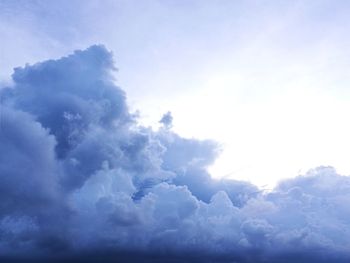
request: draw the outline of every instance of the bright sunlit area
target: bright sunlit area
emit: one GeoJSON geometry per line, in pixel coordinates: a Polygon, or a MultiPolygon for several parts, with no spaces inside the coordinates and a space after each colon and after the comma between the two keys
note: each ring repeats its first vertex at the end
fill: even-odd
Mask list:
{"type": "MultiPolygon", "coordinates": [[[[350,165],[347,159],[347,151],[350,145],[349,133],[350,129],[347,117],[350,109],[348,88],[349,78],[349,52],[344,47],[349,41],[341,27],[337,27],[336,34],[329,35],[327,31],[335,28],[325,28],[323,32],[317,32],[315,27],[302,14],[314,10],[304,10],[301,5],[295,12],[294,16],[301,17],[286,26],[284,18],[281,14],[276,16],[271,25],[264,20],[269,30],[264,34],[250,35],[250,39],[241,43],[240,39],[232,40],[232,46],[227,44],[212,58],[217,51],[212,49],[207,55],[204,51],[200,63],[194,58],[188,61],[188,65],[179,72],[173,71],[174,84],[169,79],[169,75],[160,75],[155,78],[169,87],[169,94],[165,93],[139,104],[144,110],[144,122],[156,125],[160,111],[170,110],[174,118],[174,130],[187,137],[214,139],[222,144],[222,153],[213,166],[209,169],[214,178],[226,177],[241,180],[246,180],[258,185],[273,187],[282,179],[304,174],[310,169],[320,166],[334,166],[341,174],[350,174],[350,165]],[[283,41],[283,45],[276,40],[283,41]]],[[[342,16],[335,18],[340,22],[342,16]]]]}

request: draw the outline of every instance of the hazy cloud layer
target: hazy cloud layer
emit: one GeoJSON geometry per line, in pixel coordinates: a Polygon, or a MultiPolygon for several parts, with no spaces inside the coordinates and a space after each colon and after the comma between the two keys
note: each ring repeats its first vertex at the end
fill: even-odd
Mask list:
{"type": "Polygon", "coordinates": [[[215,159],[220,150],[216,142],[182,138],[171,131],[172,117],[170,111],[160,119],[163,127],[156,131],[138,125],[136,116],[128,111],[125,93],[113,83],[114,65],[112,55],[102,46],[93,46],[58,60],[51,60],[15,69],[13,76],[14,86],[1,89],[0,166],[0,257],[7,260],[59,261],[64,260],[93,262],[101,260],[117,262],[181,262],[348,262],[350,237],[350,177],[338,175],[331,167],[320,167],[303,176],[285,181],[268,194],[261,193],[254,185],[240,181],[212,179],[206,169],[215,159]]]}

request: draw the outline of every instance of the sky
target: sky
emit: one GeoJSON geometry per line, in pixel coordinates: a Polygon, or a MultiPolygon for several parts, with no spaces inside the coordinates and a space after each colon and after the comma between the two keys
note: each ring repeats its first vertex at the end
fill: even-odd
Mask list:
{"type": "Polygon", "coordinates": [[[350,5],[347,1],[241,1],[144,1],[90,1],[61,1],[57,3],[42,1],[12,1],[2,0],[0,29],[2,34],[1,77],[7,80],[15,66],[69,54],[72,50],[85,48],[96,43],[104,44],[115,54],[118,71],[116,81],[128,94],[128,102],[133,111],[139,110],[143,124],[157,127],[159,118],[164,112],[171,111],[174,118],[173,130],[186,137],[213,139],[222,144],[223,152],[210,171],[214,177],[231,177],[273,187],[280,179],[295,176],[319,165],[332,165],[345,174],[350,174],[350,166],[347,161],[346,154],[350,141],[347,136],[350,127],[345,120],[350,107],[347,86],[349,82],[349,36],[350,20],[348,16],[350,5]]]}
{"type": "Polygon", "coordinates": [[[0,94],[1,98],[0,127],[0,260],[44,262],[88,262],[103,258],[105,262],[214,262],[349,262],[350,221],[349,216],[350,165],[347,158],[350,147],[348,118],[350,94],[346,87],[349,82],[350,1],[195,1],[18,1],[0,0],[0,94]]]}

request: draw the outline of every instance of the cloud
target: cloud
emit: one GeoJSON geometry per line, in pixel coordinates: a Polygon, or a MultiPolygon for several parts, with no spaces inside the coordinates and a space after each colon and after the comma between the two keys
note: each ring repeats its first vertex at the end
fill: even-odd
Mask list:
{"type": "Polygon", "coordinates": [[[172,126],[173,117],[172,116],[170,111],[169,111],[165,114],[164,114],[159,122],[160,123],[161,123],[165,126],[163,127],[169,128],[173,127],[172,126]]]}
{"type": "Polygon", "coordinates": [[[332,167],[319,167],[302,176],[281,182],[272,192],[263,193],[254,185],[241,181],[212,179],[207,170],[221,151],[217,143],[207,140],[186,139],[171,131],[172,117],[169,111],[163,116],[161,122],[165,125],[157,130],[138,125],[137,116],[128,110],[125,93],[114,84],[115,67],[112,54],[103,46],[96,45],[57,60],[50,60],[16,69],[12,75],[13,85],[0,91],[2,96],[0,138],[0,259],[13,261],[32,260],[36,262],[51,261],[93,262],[101,258],[107,262],[181,262],[345,262],[349,259],[350,225],[348,204],[350,200],[350,177],[338,175],[332,167]]]}

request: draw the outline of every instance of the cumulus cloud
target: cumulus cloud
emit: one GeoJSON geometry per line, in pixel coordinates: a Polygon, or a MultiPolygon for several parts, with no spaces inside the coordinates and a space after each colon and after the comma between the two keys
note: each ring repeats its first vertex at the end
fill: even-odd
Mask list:
{"type": "Polygon", "coordinates": [[[113,77],[115,70],[112,54],[104,47],[96,45],[57,60],[51,60],[15,69],[12,77],[14,85],[0,90],[2,99],[0,137],[0,257],[4,260],[60,261],[65,260],[91,262],[98,260],[119,262],[206,262],[348,262],[350,255],[350,210],[347,204],[350,200],[350,177],[338,175],[332,167],[319,167],[302,176],[281,182],[274,190],[268,193],[261,192],[253,185],[242,181],[212,179],[207,170],[220,152],[220,146],[213,141],[182,138],[171,130],[172,116],[169,111],[160,119],[163,126],[156,130],[138,125],[136,116],[129,111],[125,93],[115,85],[113,77]]]}

